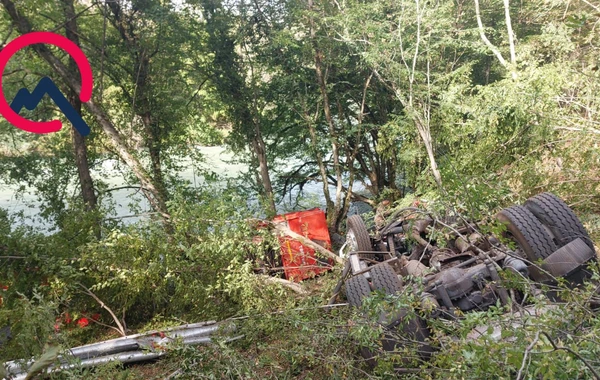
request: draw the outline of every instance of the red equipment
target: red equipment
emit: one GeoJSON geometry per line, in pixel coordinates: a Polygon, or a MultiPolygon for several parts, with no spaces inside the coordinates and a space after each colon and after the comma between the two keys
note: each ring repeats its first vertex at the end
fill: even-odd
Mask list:
{"type": "MultiPolygon", "coordinates": [[[[283,236],[279,238],[281,253],[281,257],[285,273],[286,279],[298,282],[308,278],[312,278],[332,268],[333,264],[331,259],[316,258],[314,249],[305,246],[290,237],[283,236]]],[[[327,249],[331,250],[331,243],[328,229],[325,214],[322,210],[317,208],[309,210],[290,213],[276,216],[273,221],[275,224],[285,223],[289,229],[311,240],[327,249]]]]}

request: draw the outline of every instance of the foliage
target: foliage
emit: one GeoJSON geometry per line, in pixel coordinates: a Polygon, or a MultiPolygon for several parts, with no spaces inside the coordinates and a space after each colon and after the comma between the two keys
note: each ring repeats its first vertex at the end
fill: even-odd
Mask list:
{"type": "Polygon", "coordinates": [[[262,313],[238,322],[239,331],[246,336],[238,342],[226,344],[221,342],[212,347],[202,347],[197,349],[183,348],[175,354],[177,362],[182,363],[182,379],[193,378],[295,378],[307,376],[318,379],[336,379],[362,377],[361,371],[357,367],[359,361],[353,357],[354,347],[348,336],[341,331],[345,326],[345,319],[349,317],[347,309],[332,309],[323,316],[323,310],[315,306],[315,298],[301,303],[297,309],[290,309],[281,313],[262,313]]]}
{"type": "MultiPolygon", "coordinates": [[[[584,300],[592,296],[592,285],[563,294],[564,301],[537,318],[506,319],[506,310],[495,308],[452,321],[429,320],[437,350],[430,362],[406,362],[410,349],[384,357],[373,371],[356,354],[357,346],[379,346],[382,327],[364,321],[387,308],[415,308],[415,293],[408,290],[399,297],[374,297],[363,311],[353,313],[344,308],[320,309],[338,277],[336,272],[314,282],[309,296],[300,297],[255,275],[257,261],[278,247],[272,235],[254,219],[290,208],[281,199],[296,200],[292,209],[315,204],[327,208],[331,232],[339,232],[352,202],[392,200],[395,209],[426,204],[441,215],[487,221],[497,210],[543,191],[554,191],[578,211],[595,242],[600,236],[598,125],[598,8],[589,1],[481,1],[481,29],[471,1],[350,0],[341,2],[260,0],[251,2],[130,0],[115,2],[74,2],[75,19],[67,17],[68,0],[2,1],[0,32],[4,44],[20,34],[6,4],[12,4],[34,29],[64,32],[68,21],[75,21],[79,43],[90,60],[95,76],[94,101],[103,109],[140,168],[125,160],[90,110],[82,111],[93,132],[83,141],[92,184],[84,184],[78,146],[69,128],[47,136],[25,133],[0,120],[0,180],[18,193],[15,200],[37,199],[37,229],[0,208],[0,327],[11,325],[14,339],[2,346],[0,360],[38,356],[52,348],[84,343],[112,334],[99,324],[77,329],[72,320],[98,314],[100,323],[114,325],[112,318],[84,289],[88,289],[116,313],[130,331],[191,321],[249,316],[238,323],[245,340],[197,349],[182,347],[173,352],[184,377],[229,378],[394,378],[394,365],[403,364],[406,378],[514,378],[520,371],[523,378],[587,378],[598,365],[597,319],[584,300]],[[117,190],[135,191],[151,199],[139,178],[145,178],[163,194],[165,208],[132,200],[131,212],[160,211],[129,225],[114,217],[117,190]],[[204,160],[201,145],[227,145],[248,171],[234,183],[204,160]],[[468,340],[467,333],[478,325],[503,325],[503,339],[468,340]],[[505,3],[516,36],[515,62],[503,65],[490,45],[502,56],[509,57],[505,3]],[[316,182],[323,190],[302,198],[298,193],[316,182]],[[194,186],[180,175],[188,164],[194,167],[194,186]],[[86,185],[99,200],[91,207],[83,195],[86,185]],[[115,186],[113,172],[124,178],[115,186]]],[[[24,49],[9,62],[3,77],[3,89],[8,100],[22,87],[32,89],[42,75],[50,75],[67,95],[70,88],[33,49],[24,49]]],[[[135,369],[110,366],[97,370],[68,370],[63,377],[135,378],[135,369]]],[[[22,115],[37,121],[64,117],[47,98],[34,110],[22,115]]],[[[68,57],[52,48],[57,60],[68,66],[68,57]]],[[[531,298],[537,308],[547,307],[548,299],[531,298]]]]}
{"type": "MultiPolygon", "coordinates": [[[[256,231],[251,228],[245,211],[234,206],[242,201],[236,194],[223,191],[219,196],[192,206],[185,198],[176,198],[178,213],[174,214],[173,230],[168,234],[160,224],[150,221],[143,225],[113,229],[102,241],[88,240],[80,236],[78,241],[61,234],[45,236],[21,229],[6,233],[3,238],[8,250],[19,252],[20,258],[7,261],[9,266],[3,266],[3,285],[9,286],[1,307],[4,317],[1,322],[11,324],[16,332],[29,331],[41,339],[51,333],[55,318],[67,312],[73,316],[101,313],[104,322],[112,323],[110,316],[83,291],[82,285],[90,290],[102,300],[131,327],[147,323],[154,318],[186,317],[203,320],[218,319],[246,310],[262,310],[275,308],[283,304],[275,299],[285,300],[285,295],[280,287],[253,281],[252,265],[243,263],[251,257],[261,257],[269,246],[272,238],[268,230],[256,231]],[[31,312],[50,325],[41,333],[34,333],[40,329],[18,327],[28,320],[17,316],[31,312]],[[53,307],[45,306],[46,314],[30,310],[43,300],[53,307]],[[64,247],[70,241],[78,249],[65,252],[64,247]],[[256,236],[262,236],[263,244],[256,244],[256,236]],[[27,301],[28,297],[33,297],[32,303],[27,301]]],[[[26,356],[37,352],[30,347],[16,352],[26,356]]],[[[204,194],[215,194],[214,189],[204,194]]],[[[72,221],[80,227],[79,220],[72,221]]],[[[30,341],[24,338],[23,345],[30,341]]],[[[32,324],[37,319],[29,319],[32,324]]]]}

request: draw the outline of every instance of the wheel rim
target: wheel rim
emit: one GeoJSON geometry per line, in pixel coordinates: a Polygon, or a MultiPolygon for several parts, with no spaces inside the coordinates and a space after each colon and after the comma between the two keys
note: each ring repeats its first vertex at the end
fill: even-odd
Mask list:
{"type": "Polygon", "coordinates": [[[355,233],[352,229],[347,230],[346,239],[348,251],[349,252],[353,252],[358,250],[358,244],[355,233]]]}

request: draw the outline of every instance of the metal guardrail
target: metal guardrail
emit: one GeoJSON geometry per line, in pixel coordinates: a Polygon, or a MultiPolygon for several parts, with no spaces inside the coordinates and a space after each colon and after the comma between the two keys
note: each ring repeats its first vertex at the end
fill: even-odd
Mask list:
{"type": "MultiPolygon", "coordinates": [[[[230,334],[236,331],[236,325],[230,322],[220,324],[215,321],[203,322],[183,325],[159,331],[152,331],[67,349],[64,354],[59,356],[57,360],[60,364],[51,366],[46,369],[45,373],[57,372],[64,369],[79,368],[87,368],[115,361],[123,363],[131,363],[156,359],[167,354],[169,347],[178,342],[184,345],[191,345],[208,344],[212,342],[212,335],[218,332],[230,334]]],[[[5,380],[22,380],[27,377],[27,373],[34,363],[34,358],[26,361],[18,360],[6,362],[4,366],[8,376],[5,380]]],[[[232,341],[244,337],[241,335],[228,338],[225,341],[232,341]]]]}

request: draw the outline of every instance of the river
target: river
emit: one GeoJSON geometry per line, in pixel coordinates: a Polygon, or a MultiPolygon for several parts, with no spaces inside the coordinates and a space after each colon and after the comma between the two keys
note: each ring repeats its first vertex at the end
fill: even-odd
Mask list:
{"type": "MultiPolygon", "coordinates": [[[[40,211],[40,204],[34,194],[33,189],[29,189],[17,197],[18,186],[12,185],[0,184],[0,208],[6,209],[10,214],[23,213],[23,218],[18,218],[16,225],[25,224],[33,227],[47,234],[53,226],[39,217],[40,211]]],[[[111,192],[112,200],[115,204],[114,212],[108,217],[121,219],[124,223],[129,224],[137,222],[145,217],[138,215],[151,211],[147,201],[138,190],[131,188],[125,188],[111,192]],[[132,209],[131,204],[137,204],[138,209],[132,209]]],[[[206,147],[197,147],[204,158],[203,167],[212,171],[224,179],[236,178],[247,169],[246,165],[233,163],[234,155],[221,146],[206,147]]],[[[117,160],[107,160],[102,162],[101,167],[91,171],[92,179],[101,179],[111,188],[123,187],[127,185],[126,179],[117,168],[117,160]]],[[[194,169],[191,158],[182,158],[179,162],[184,169],[177,174],[182,178],[189,181],[194,186],[202,186],[204,179],[194,169]]],[[[321,184],[315,182],[304,185],[303,194],[311,198],[310,204],[324,208],[325,202],[321,184]]],[[[298,190],[295,190],[277,205],[278,212],[289,212],[298,195],[298,190]]],[[[359,191],[363,188],[360,184],[356,184],[359,191]]],[[[331,187],[332,195],[336,190],[331,187]]]]}

